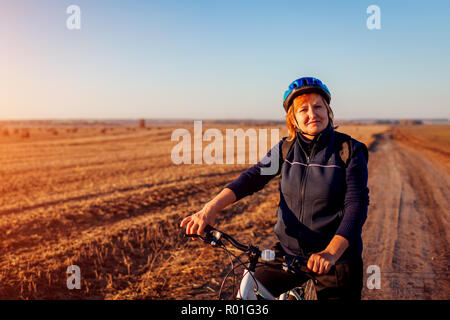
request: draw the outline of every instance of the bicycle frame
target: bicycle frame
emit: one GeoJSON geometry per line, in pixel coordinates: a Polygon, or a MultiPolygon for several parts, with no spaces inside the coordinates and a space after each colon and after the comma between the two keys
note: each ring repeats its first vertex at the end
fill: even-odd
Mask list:
{"type": "Polygon", "coordinates": [[[257,300],[257,296],[255,292],[257,288],[260,295],[266,299],[271,300],[275,300],[275,298],[258,280],[254,278],[254,272],[245,269],[236,298],[244,300],[257,300]]]}
{"type": "Polygon", "coordinates": [[[256,288],[259,295],[261,295],[264,299],[269,300],[276,300],[274,299],[283,300],[287,300],[289,295],[294,295],[295,299],[302,300],[304,299],[294,290],[290,290],[283,293],[277,298],[264,287],[254,276],[254,272],[245,269],[240,285],[239,289],[236,296],[236,299],[245,300],[257,300],[256,288]]]}
{"type": "MultiPolygon", "coordinates": [[[[270,300],[287,300],[289,296],[293,296],[299,300],[304,300],[294,288],[283,293],[277,298],[254,277],[254,273],[258,262],[261,257],[261,252],[258,248],[251,245],[246,246],[238,242],[232,237],[209,226],[206,226],[205,231],[208,235],[205,237],[199,237],[204,241],[214,246],[220,246],[225,248],[221,239],[223,238],[228,240],[233,246],[242,251],[247,253],[249,257],[249,264],[245,267],[243,275],[236,297],[237,299],[246,300],[257,300],[258,296],[259,295],[265,299],[270,300]],[[215,234],[211,234],[214,230],[215,234]]],[[[196,235],[187,235],[190,236],[198,236],[196,235]]]]}

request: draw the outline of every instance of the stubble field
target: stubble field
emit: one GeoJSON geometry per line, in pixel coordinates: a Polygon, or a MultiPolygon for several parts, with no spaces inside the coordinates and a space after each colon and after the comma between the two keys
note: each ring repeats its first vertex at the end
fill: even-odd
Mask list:
{"type": "MultiPolygon", "coordinates": [[[[152,126],[145,128],[118,126],[76,126],[17,128],[0,128],[0,295],[0,299],[216,299],[222,281],[230,267],[225,253],[196,241],[185,240],[179,225],[182,218],[200,209],[250,164],[174,164],[170,154],[177,141],[170,141],[175,128],[185,128],[192,132],[192,122],[174,126],[152,126]],[[66,268],[75,264],[81,269],[81,289],[68,290],[66,268]]],[[[381,289],[371,290],[364,287],[363,299],[450,299],[449,262],[449,147],[450,126],[426,127],[423,135],[416,127],[348,126],[338,128],[370,146],[369,172],[370,204],[368,218],[363,230],[365,268],[370,265],[378,265],[381,270],[381,289]]],[[[279,178],[275,178],[260,192],[244,199],[223,210],[218,217],[217,226],[242,241],[269,248],[275,240],[273,235],[279,178]]],[[[233,124],[214,123],[204,126],[203,131],[212,126],[224,132],[228,128],[249,129],[249,124],[233,124]]],[[[280,137],[287,133],[282,126],[258,124],[250,126],[255,129],[280,128],[280,137]]]]}

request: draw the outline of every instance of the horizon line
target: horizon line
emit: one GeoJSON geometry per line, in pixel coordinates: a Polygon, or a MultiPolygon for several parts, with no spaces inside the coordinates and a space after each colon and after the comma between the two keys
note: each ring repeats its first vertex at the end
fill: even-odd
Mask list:
{"type": "MultiPolygon", "coordinates": [[[[196,117],[194,118],[187,117],[181,118],[162,118],[140,117],[106,118],[95,117],[91,118],[79,118],[73,117],[75,118],[12,118],[0,119],[0,122],[14,121],[12,122],[27,121],[100,121],[137,121],[141,120],[162,121],[277,121],[286,121],[283,119],[254,118],[205,118],[201,119],[196,117]]],[[[429,120],[449,121],[449,118],[443,117],[404,117],[400,118],[394,117],[390,118],[376,117],[363,117],[359,118],[349,118],[333,119],[336,121],[371,121],[376,120],[381,121],[414,120],[431,121],[429,120]]]]}

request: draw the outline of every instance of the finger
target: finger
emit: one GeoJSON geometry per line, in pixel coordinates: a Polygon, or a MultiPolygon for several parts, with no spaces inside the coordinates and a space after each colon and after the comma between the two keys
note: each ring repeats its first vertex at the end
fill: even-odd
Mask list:
{"type": "Polygon", "coordinates": [[[202,221],[200,221],[198,225],[197,233],[198,235],[202,235],[206,226],[206,223],[202,221]]]}
{"type": "Polygon", "coordinates": [[[324,259],[320,259],[319,263],[318,272],[319,275],[323,274],[323,273],[325,269],[325,263],[324,259]]]}
{"type": "Polygon", "coordinates": [[[314,261],[313,271],[314,273],[318,273],[319,269],[320,263],[316,258],[314,261]]]}
{"type": "Polygon", "coordinates": [[[187,225],[186,230],[186,234],[192,234],[192,232],[191,231],[194,223],[193,219],[192,221],[191,219],[187,225]]]}
{"type": "Polygon", "coordinates": [[[198,225],[198,223],[194,223],[192,227],[191,232],[193,234],[198,234],[199,223],[198,225]]]}
{"type": "Polygon", "coordinates": [[[331,267],[331,263],[327,262],[324,264],[324,271],[322,271],[326,274],[330,271],[331,267]]]}
{"type": "Polygon", "coordinates": [[[308,262],[309,267],[308,267],[311,271],[316,272],[316,259],[315,255],[311,255],[311,256],[308,262]]]}
{"type": "Polygon", "coordinates": [[[313,256],[310,256],[307,263],[307,268],[310,270],[312,270],[314,265],[314,261],[313,256]]]}
{"type": "Polygon", "coordinates": [[[308,267],[311,271],[316,272],[314,271],[316,264],[316,255],[314,254],[312,255],[311,255],[308,261],[308,267]]]}
{"type": "Polygon", "coordinates": [[[191,220],[191,216],[189,216],[185,218],[181,221],[180,226],[181,227],[183,227],[191,220]]]}

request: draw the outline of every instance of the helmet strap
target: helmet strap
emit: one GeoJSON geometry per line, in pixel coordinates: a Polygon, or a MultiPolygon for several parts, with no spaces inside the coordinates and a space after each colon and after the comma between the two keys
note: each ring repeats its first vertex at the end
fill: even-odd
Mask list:
{"type": "Polygon", "coordinates": [[[301,130],[299,125],[298,124],[297,120],[296,119],[294,115],[294,119],[297,131],[302,134],[304,135],[313,136],[315,137],[316,136],[320,134],[321,133],[315,134],[310,134],[305,132],[301,130]]]}

